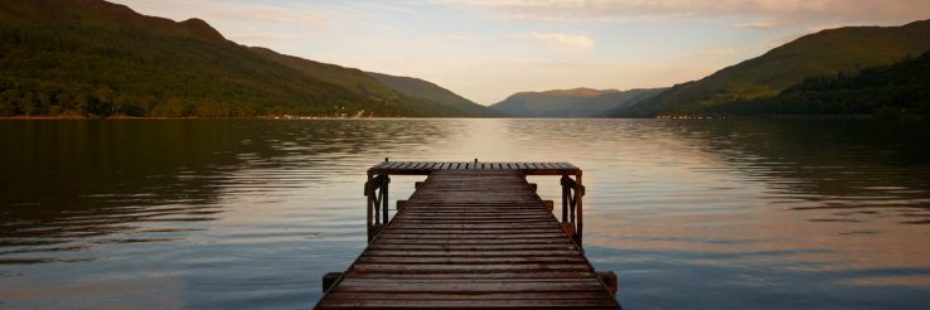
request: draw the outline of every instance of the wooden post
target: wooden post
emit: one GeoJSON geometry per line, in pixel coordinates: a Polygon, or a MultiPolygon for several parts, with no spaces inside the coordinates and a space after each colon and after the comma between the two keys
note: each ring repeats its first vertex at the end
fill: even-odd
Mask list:
{"type": "Polygon", "coordinates": [[[365,184],[365,190],[364,190],[367,202],[367,225],[368,239],[369,243],[372,239],[373,221],[374,216],[373,211],[373,189],[371,188],[373,177],[371,174],[368,174],[368,180],[365,184]]]}
{"type": "Polygon", "coordinates": [[[322,278],[322,291],[325,293],[336,284],[343,275],[343,272],[330,272],[325,274],[322,278]]]}
{"type": "Polygon", "coordinates": [[[382,195],[382,204],[383,208],[382,213],[382,217],[383,219],[381,225],[387,225],[389,217],[388,213],[389,203],[389,196],[388,198],[389,191],[389,187],[390,179],[387,174],[383,175],[383,182],[381,191],[382,195]]]}
{"type": "Polygon", "coordinates": [[[612,271],[598,271],[596,273],[600,279],[604,282],[611,294],[617,294],[619,287],[619,281],[617,275],[612,271]]]}
{"type": "Polygon", "coordinates": [[[560,181],[562,188],[562,222],[564,223],[568,222],[568,214],[569,198],[570,192],[567,181],[564,179],[568,177],[564,175],[560,181]]]}
{"type": "Polygon", "coordinates": [[[579,172],[576,176],[576,211],[577,215],[576,232],[576,240],[579,246],[582,245],[583,227],[583,197],[585,194],[585,189],[582,182],[582,174],[579,172]]]}

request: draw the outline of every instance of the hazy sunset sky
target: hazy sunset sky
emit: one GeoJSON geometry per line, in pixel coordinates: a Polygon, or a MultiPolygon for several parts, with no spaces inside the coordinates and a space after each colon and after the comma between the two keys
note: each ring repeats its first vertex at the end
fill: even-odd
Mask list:
{"type": "Polygon", "coordinates": [[[244,45],[268,47],[283,53],[367,70],[427,79],[482,104],[494,103],[517,91],[581,87],[628,89],[644,87],[662,87],[700,78],[721,68],[761,54],[769,49],[810,32],[847,25],[897,25],[930,17],[930,0],[875,1],[869,0],[713,0],[709,1],[647,0],[584,1],[578,0],[525,1],[513,0],[447,0],[346,1],[220,0],[111,0],[129,6],[141,13],[181,20],[193,17],[203,18],[232,40],[244,45]]]}

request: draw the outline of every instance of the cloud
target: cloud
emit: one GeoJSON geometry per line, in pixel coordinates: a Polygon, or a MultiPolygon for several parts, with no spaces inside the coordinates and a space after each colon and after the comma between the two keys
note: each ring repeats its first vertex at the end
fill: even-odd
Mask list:
{"type": "Polygon", "coordinates": [[[684,53],[682,55],[683,58],[688,58],[692,59],[697,58],[710,58],[729,57],[735,55],[741,52],[735,48],[716,48],[714,49],[701,50],[692,52],[684,53]]]}
{"type": "Polygon", "coordinates": [[[433,3],[484,10],[492,13],[495,17],[509,19],[541,21],[583,21],[616,22],[647,20],[662,20],[728,16],[761,17],[776,19],[820,19],[863,20],[871,22],[893,22],[897,23],[930,17],[930,0],[902,0],[880,1],[858,0],[707,0],[703,1],[659,0],[558,0],[539,1],[519,0],[433,0],[433,3]]]}
{"type": "Polygon", "coordinates": [[[731,27],[736,28],[746,29],[763,30],[768,30],[774,28],[780,24],[770,20],[768,21],[757,21],[746,23],[740,23],[731,25],[731,27]]]}
{"type": "Polygon", "coordinates": [[[176,20],[182,20],[196,16],[206,21],[231,40],[248,45],[274,45],[293,40],[308,40],[326,33],[349,24],[365,24],[363,14],[368,11],[389,10],[398,14],[402,9],[392,6],[373,6],[365,4],[341,5],[325,5],[314,3],[294,3],[290,2],[274,3],[250,2],[234,2],[219,0],[109,0],[118,3],[127,5],[139,13],[170,18],[176,20]]]}
{"type": "Polygon", "coordinates": [[[566,33],[525,33],[513,36],[519,39],[527,40],[541,43],[556,46],[587,49],[594,47],[595,43],[594,39],[586,35],[566,33]]]}

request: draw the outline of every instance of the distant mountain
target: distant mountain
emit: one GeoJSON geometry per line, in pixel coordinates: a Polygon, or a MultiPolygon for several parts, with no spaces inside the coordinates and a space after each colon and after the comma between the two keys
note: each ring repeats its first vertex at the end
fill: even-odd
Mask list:
{"type": "Polygon", "coordinates": [[[654,116],[660,114],[693,114],[720,104],[763,98],[773,96],[793,85],[812,77],[837,75],[841,73],[854,74],[864,68],[891,64],[900,61],[909,55],[918,55],[930,49],[930,20],[916,22],[897,27],[849,27],[827,30],[805,36],[770,51],[761,56],[721,70],[703,79],[678,85],[652,98],[630,107],[615,110],[611,114],[615,116],[654,116]]]}
{"type": "Polygon", "coordinates": [[[888,116],[915,115],[930,116],[930,52],[926,52],[920,56],[908,59],[893,65],[868,68],[855,75],[846,75],[812,78],[788,88],[777,96],[746,101],[723,104],[708,109],[704,114],[729,115],[786,115],[795,114],[814,115],[821,114],[836,115],[840,114],[888,116]]]}
{"type": "Polygon", "coordinates": [[[361,70],[326,64],[280,54],[267,49],[245,47],[229,41],[203,20],[193,19],[180,22],[138,14],[128,7],[99,0],[0,0],[0,83],[0,115],[179,116],[253,116],[286,114],[313,116],[472,116],[479,115],[467,109],[404,93],[382,83],[361,70]]]}
{"type": "Polygon", "coordinates": [[[517,93],[498,103],[494,104],[491,108],[511,116],[528,117],[595,117],[602,116],[609,111],[622,107],[634,104],[657,94],[665,89],[637,89],[625,91],[611,90],[599,90],[588,88],[574,88],[576,89],[553,90],[541,92],[525,92],[517,93]]]}
{"type": "Polygon", "coordinates": [[[436,84],[420,79],[409,77],[404,77],[372,72],[368,72],[368,74],[392,89],[407,95],[419,98],[424,98],[440,104],[454,108],[476,116],[499,116],[499,113],[485,106],[478,104],[436,84]]]}

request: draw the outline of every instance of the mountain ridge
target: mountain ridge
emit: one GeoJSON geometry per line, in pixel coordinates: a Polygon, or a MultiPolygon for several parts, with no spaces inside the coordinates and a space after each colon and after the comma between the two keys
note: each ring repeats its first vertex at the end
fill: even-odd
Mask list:
{"type": "Polygon", "coordinates": [[[861,70],[858,74],[811,78],[790,87],[776,96],[740,102],[727,103],[715,106],[703,113],[707,115],[790,115],[794,114],[813,115],[869,115],[881,117],[914,117],[923,118],[930,114],[930,50],[917,57],[909,57],[902,61],[891,65],[872,67],[861,70]]]}
{"type": "Polygon", "coordinates": [[[614,108],[634,103],[658,93],[661,89],[634,89],[623,91],[612,89],[599,90],[591,88],[581,87],[568,89],[556,89],[536,92],[528,91],[515,93],[502,101],[490,106],[491,108],[511,116],[526,117],[599,117],[614,108]]]}
{"type": "Polygon", "coordinates": [[[383,84],[397,91],[407,95],[423,98],[473,114],[476,116],[491,117],[501,116],[500,114],[487,107],[474,102],[439,85],[429,81],[413,77],[392,75],[383,73],[371,72],[365,72],[383,84]]]}
{"type": "Polygon", "coordinates": [[[138,116],[205,116],[214,117],[280,115],[339,116],[476,116],[474,111],[402,93],[377,81],[362,70],[323,63],[277,53],[268,49],[247,47],[228,40],[207,22],[195,17],[178,22],[169,19],[139,14],[127,6],[99,0],[38,0],[28,1],[0,0],[0,67],[5,73],[0,79],[0,115],[80,115],[101,117],[117,115],[138,116]]]}
{"type": "Polygon", "coordinates": [[[610,116],[652,117],[661,114],[688,114],[719,104],[735,101],[748,100],[773,96],[793,85],[812,77],[833,75],[843,73],[851,74],[865,68],[892,64],[909,55],[916,55],[930,49],[930,20],[921,20],[898,26],[885,27],[873,26],[857,26],[828,29],[806,35],[768,51],[761,55],[724,68],[704,78],[676,85],[662,94],[631,107],[611,111],[610,116]]]}

